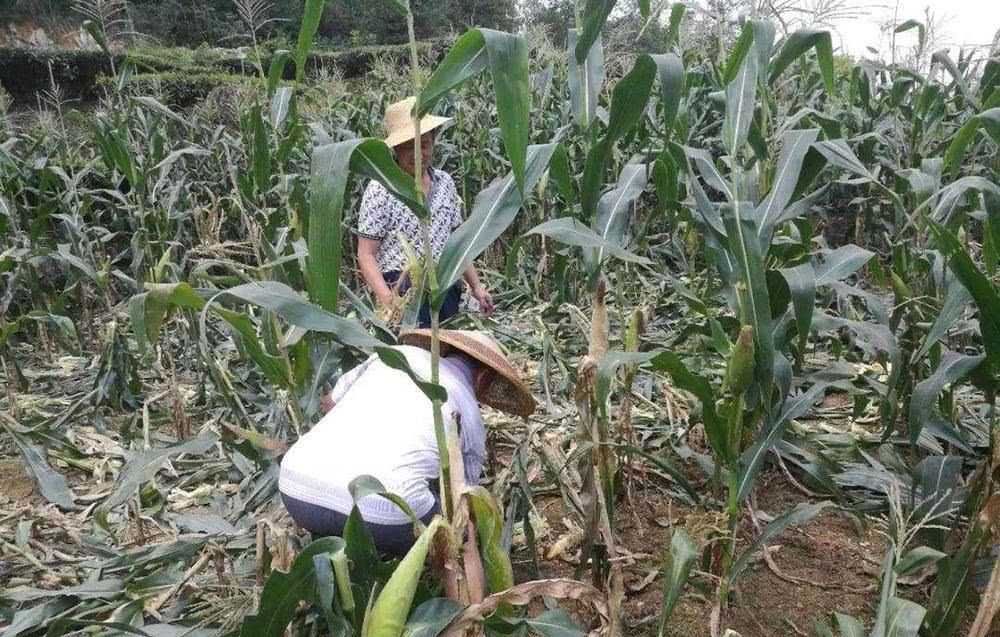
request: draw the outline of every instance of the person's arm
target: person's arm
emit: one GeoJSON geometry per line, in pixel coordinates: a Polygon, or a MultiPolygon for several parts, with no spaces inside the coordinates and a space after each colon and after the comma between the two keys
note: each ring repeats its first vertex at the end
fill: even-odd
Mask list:
{"type": "Polygon", "coordinates": [[[470,294],[479,302],[481,310],[488,316],[492,315],[494,308],[492,295],[481,283],[474,265],[470,264],[464,273],[464,278],[470,290],[470,294]]]}
{"type": "Polygon", "coordinates": [[[324,414],[329,412],[344,396],[353,385],[361,376],[377,355],[373,354],[366,360],[344,374],[340,377],[332,390],[320,398],[321,408],[324,414]]]}
{"type": "Polygon", "coordinates": [[[378,266],[376,258],[381,242],[367,237],[359,236],[358,241],[358,260],[361,273],[365,281],[375,296],[375,300],[380,307],[388,305],[394,300],[392,291],[385,281],[381,271],[378,266]]]}

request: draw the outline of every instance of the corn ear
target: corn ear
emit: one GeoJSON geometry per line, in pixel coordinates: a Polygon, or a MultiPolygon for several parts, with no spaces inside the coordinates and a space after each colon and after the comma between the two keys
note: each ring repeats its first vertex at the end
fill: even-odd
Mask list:
{"type": "Polygon", "coordinates": [[[416,542],[397,567],[372,606],[364,622],[364,637],[399,637],[403,630],[423,568],[431,542],[443,523],[442,518],[436,517],[420,536],[416,542]]]}
{"type": "Polygon", "coordinates": [[[730,354],[723,382],[723,391],[733,395],[741,394],[749,387],[753,380],[754,366],[754,352],[753,327],[744,324],[730,354]]]}

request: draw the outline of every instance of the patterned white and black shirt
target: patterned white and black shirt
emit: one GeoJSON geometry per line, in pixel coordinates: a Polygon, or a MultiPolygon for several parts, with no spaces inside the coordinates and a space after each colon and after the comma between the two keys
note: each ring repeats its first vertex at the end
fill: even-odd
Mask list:
{"type": "MultiPolygon", "coordinates": [[[[404,269],[406,264],[404,241],[409,244],[417,255],[423,256],[423,246],[420,222],[416,215],[377,181],[372,180],[366,188],[359,210],[357,235],[381,242],[375,259],[381,272],[399,271],[404,269]]],[[[430,235],[432,255],[435,260],[439,258],[451,232],[461,224],[462,220],[456,187],[451,176],[443,171],[430,168],[431,184],[427,198],[431,215],[430,235]]]]}

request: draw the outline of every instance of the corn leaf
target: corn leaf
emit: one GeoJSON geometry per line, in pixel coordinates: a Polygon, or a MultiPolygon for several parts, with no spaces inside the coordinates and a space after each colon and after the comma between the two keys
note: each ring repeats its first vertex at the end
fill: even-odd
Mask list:
{"type": "Polygon", "coordinates": [[[288,61],[290,52],[286,49],[280,49],[273,52],[269,69],[267,84],[267,93],[269,97],[273,96],[284,74],[284,70],[288,61]]]}
{"type": "Polygon", "coordinates": [[[664,637],[666,625],[676,604],[682,595],[685,584],[699,552],[694,542],[683,528],[677,527],[672,537],[669,558],[669,563],[665,571],[659,621],[658,637],[664,637]]]}
{"type": "Polygon", "coordinates": [[[492,75],[497,106],[497,116],[503,139],[504,146],[520,191],[526,193],[525,181],[531,110],[531,94],[528,67],[528,45],[522,36],[489,29],[471,29],[460,37],[430,78],[422,91],[418,105],[419,115],[427,114],[441,98],[462,83],[486,67],[487,60],[492,75]]]}
{"type": "Polygon", "coordinates": [[[983,355],[969,356],[946,350],[939,365],[929,377],[914,386],[910,403],[909,426],[909,436],[912,443],[916,443],[924,427],[932,420],[936,420],[946,428],[952,428],[937,410],[937,398],[946,385],[953,385],[975,369],[986,359],[983,355]]]}
{"type": "Polygon", "coordinates": [[[583,63],[586,58],[591,47],[598,39],[608,17],[616,4],[617,0],[586,0],[583,16],[583,28],[576,44],[575,55],[577,63],[583,63]]]}
{"type": "Polygon", "coordinates": [[[380,344],[356,321],[334,315],[309,302],[285,284],[274,281],[263,281],[259,283],[249,283],[224,290],[224,294],[235,299],[252,304],[273,312],[291,324],[308,330],[331,334],[339,342],[345,345],[368,350],[380,344]]]}
{"type": "Polygon", "coordinates": [[[795,61],[801,57],[811,48],[815,49],[821,73],[827,93],[834,94],[834,72],[831,35],[828,31],[806,30],[799,30],[787,37],[777,55],[771,60],[769,81],[772,85],[780,75],[795,61]]]}
{"type": "Polygon", "coordinates": [[[922,361],[932,348],[954,325],[967,308],[971,297],[967,289],[959,282],[953,280],[949,285],[943,305],[937,317],[925,336],[920,347],[913,355],[911,361],[922,361]]]}
{"type": "Polygon", "coordinates": [[[757,56],[748,56],[744,55],[742,63],[733,80],[726,85],[725,94],[725,118],[723,122],[722,138],[723,144],[729,154],[735,156],[741,151],[746,141],[754,115],[757,84],[758,62],[757,56]]]}
{"type": "Polygon", "coordinates": [[[811,327],[816,295],[816,276],[813,266],[809,263],[804,263],[792,268],[783,268],[778,271],[785,279],[788,286],[792,302],[798,335],[798,345],[799,361],[802,359],[811,327]]]}
{"type": "Polygon", "coordinates": [[[591,221],[594,217],[609,158],[618,140],[636,126],[645,111],[657,70],[656,62],[648,54],[638,57],[632,69],[614,86],[607,130],[602,140],[590,148],[585,165],[580,196],[585,218],[591,221]]]}
{"type": "Polygon", "coordinates": [[[748,21],[744,24],[736,41],[733,45],[725,64],[725,71],[723,77],[723,85],[727,86],[735,80],[737,75],[743,67],[743,63],[754,42],[754,26],[752,22],[748,21]]]}
{"type": "Polygon", "coordinates": [[[24,461],[24,466],[37,482],[40,492],[48,501],[64,510],[72,511],[80,508],[75,503],[74,495],[69,488],[65,476],[51,468],[47,460],[45,449],[31,441],[25,433],[8,425],[6,420],[0,420],[5,430],[10,434],[24,461]]]}
{"type": "Polygon", "coordinates": [[[462,604],[447,598],[432,598],[420,604],[410,615],[405,627],[404,632],[407,637],[438,637],[452,620],[463,610],[462,604]]]}
{"type": "Polygon", "coordinates": [[[337,537],[326,537],[315,541],[306,546],[296,558],[290,571],[286,573],[276,570],[272,571],[262,591],[257,613],[246,617],[239,633],[242,637],[281,637],[294,616],[301,601],[319,602],[315,589],[316,580],[314,558],[317,556],[330,555],[344,548],[344,540],[337,537]]]}
{"type": "Polygon", "coordinates": [[[781,439],[787,426],[790,421],[803,415],[823,396],[830,383],[825,381],[815,383],[803,393],[786,401],[780,413],[768,421],[764,428],[757,434],[754,442],[742,455],[740,461],[740,473],[738,483],[738,500],[742,501],[749,495],[761,470],[764,458],[769,450],[781,439]]]}
{"type": "Polygon", "coordinates": [[[732,206],[727,205],[723,208],[729,212],[724,217],[728,239],[729,251],[738,265],[745,291],[741,305],[745,310],[744,322],[753,326],[755,368],[755,378],[765,409],[769,409],[774,383],[774,348],[770,298],[767,285],[763,259],[755,223],[747,219],[732,206]]]}
{"type": "Polygon", "coordinates": [[[585,130],[593,122],[604,78],[604,63],[603,46],[599,35],[591,47],[585,59],[580,63],[576,63],[575,50],[579,32],[575,29],[568,29],[567,44],[569,60],[568,69],[568,78],[571,106],[576,124],[585,130]]]}
{"type": "Polygon", "coordinates": [[[587,249],[602,249],[604,254],[624,261],[648,265],[652,262],[647,258],[636,255],[614,244],[605,241],[592,230],[575,218],[565,217],[544,222],[529,230],[526,234],[541,234],[564,244],[577,246],[587,249]]]}
{"type": "Polygon", "coordinates": [[[968,147],[980,129],[985,129],[998,145],[1000,142],[1000,107],[989,109],[967,120],[955,135],[944,154],[944,163],[945,169],[953,174],[956,174],[968,147]]]}
{"type": "Polygon", "coordinates": [[[848,244],[828,253],[821,264],[816,269],[816,286],[828,285],[850,276],[862,267],[875,255],[871,252],[853,244],[848,244]]]}
{"type": "Polygon", "coordinates": [[[834,502],[825,501],[817,503],[800,503],[791,511],[771,521],[754,541],[733,563],[729,577],[730,582],[735,582],[746,568],[754,554],[772,539],[790,526],[800,524],[811,520],[827,508],[834,506],[834,502]]]}
{"type": "MultiPolygon", "coordinates": [[[[520,210],[524,202],[520,191],[517,187],[514,175],[510,174],[492,184],[477,196],[470,216],[450,235],[437,264],[437,274],[441,297],[433,302],[439,305],[447,291],[462,275],[472,262],[508,228],[520,210]]],[[[528,151],[525,187],[529,193],[543,173],[557,148],[556,144],[532,145],[528,151]]]]}
{"type": "Polygon", "coordinates": [[[930,227],[937,240],[938,248],[949,260],[950,267],[964,287],[969,291],[979,310],[980,316],[980,328],[987,357],[995,369],[999,365],[994,361],[1000,361],[1000,294],[997,289],[976,266],[964,248],[952,232],[944,227],[932,222],[930,227]]]}
{"type": "MultiPolygon", "coordinates": [[[[615,188],[602,196],[597,207],[597,214],[595,222],[595,231],[605,244],[622,246],[628,213],[633,202],[639,197],[647,183],[647,166],[643,164],[626,164],[623,168],[615,188]]],[[[606,252],[602,246],[596,250],[596,263],[602,263],[606,252]]]]}
{"type": "Polygon", "coordinates": [[[716,457],[720,458],[727,463],[733,460],[728,443],[726,424],[723,418],[717,414],[715,404],[715,395],[708,380],[701,376],[690,371],[676,355],[670,352],[661,352],[651,360],[650,365],[655,370],[668,373],[677,387],[693,394],[700,401],[702,408],[702,419],[707,437],[716,457]]]}
{"type": "Polygon", "coordinates": [[[806,154],[818,137],[819,129],[807,129],[805,130],[790,130],[784,133],[781,140],[781,151],[770,191],[767,196],[754,212],[754,218],[758,225],[758,233],[763,243],[770,243],[770,236],[774,226],[781,217],[791,200],[800,176],[806,154]]]}
{"type": "Polygon", "coordinates": [[[305,76],[305,66],[326,5],[326,0],[305,0],[303,16],[298,37],[295,55],[296,71],[296,82],[301,83],[305,76]]]}
{"type": "Polygon", "coordinates": [[[364,637],[400,637],[416,591],[431,541],[442,526],[442,519],[437,516],[421,534],[414,545],[400,563],[389,580],[385,585],[372,606],[365,623],[364,637]]]}
{"type": "Polygon", "coordinates": [[[380,139],[360,138],[317,147],[313,151],[308,239],[309,255],[307,259],[310,296],[324,309],[335,313],[339,300],[339,287],[342,257],[343,208],[348,179],[352,172],[376,180],[420,218],[426,217],[426,208],[422,202],[413,179],[398,167],[390,150],[380,139]]]}

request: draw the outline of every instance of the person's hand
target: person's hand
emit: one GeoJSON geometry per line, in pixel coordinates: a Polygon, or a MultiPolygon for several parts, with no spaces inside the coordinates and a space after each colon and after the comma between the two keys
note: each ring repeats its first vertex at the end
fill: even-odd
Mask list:
{"type": "Polygon", "coordinates": [[[329,412],[335,406],[335,402],[332,397],[332,393],[326,393],[321,396],[320,401],[320,407],[321,411],[325,414],[329,412]]]}
{"type": "Polygon", "coordinates": [[[481,310],[485,315],[490,316],[494,313],[494,308],[493,297],[481,284],[471,291],[472,296],[476,299],[479,304],[481,310]]]}
{"type": "Polygon", "coordinates": [[[396,300],[396,296],[388,288],[384,291],[376,291],[375,295],[376,299],[377,309],[385,308],[393,306],[396,300]]]}

